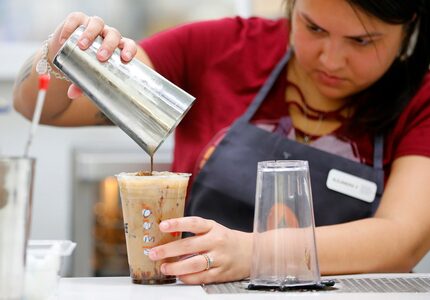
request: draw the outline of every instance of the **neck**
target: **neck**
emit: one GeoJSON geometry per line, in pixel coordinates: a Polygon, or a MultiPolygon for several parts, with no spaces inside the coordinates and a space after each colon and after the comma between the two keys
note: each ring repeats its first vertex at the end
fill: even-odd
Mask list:
{"type": "Polygon", "coordinates": [[[320,93],[309,74],[306,73],[298,62],[294,55],[288,65],[287,79],[291,82],[298,86],[302,92],[307,102],[307,105],[313,109],[325,112],[335,111],[335,110],[339,109],[345,105],[347,99],[334,99],[326,97],[320,93]]]}

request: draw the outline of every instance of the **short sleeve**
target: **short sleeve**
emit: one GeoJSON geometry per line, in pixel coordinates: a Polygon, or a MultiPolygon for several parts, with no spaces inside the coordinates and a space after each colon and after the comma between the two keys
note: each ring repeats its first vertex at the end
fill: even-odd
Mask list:
{"type": "Polygon", "coordinates": [[[420,155],[430,157],[430,73],[425,78],[422,86],[416,95],[411,101],[402,113],[393,132],[393,139],[395,147],[394,153],[394,158],[407,155],[420,155]]]}
{"type": "Polygon", "coordinates": [[[210,64],[228,50],[234,42],[235,33],[231,31],[239,31],[238,23],[242,22],[240,18],[225,18],[224,19],[196,22],[187,24],[155,34],[155,35],[140,41],[139,44],[146,52],[154,66],[155,70],[174,83],[187,90],[190,83],[194,83],[198,82],[201,75],[210,64]]]}

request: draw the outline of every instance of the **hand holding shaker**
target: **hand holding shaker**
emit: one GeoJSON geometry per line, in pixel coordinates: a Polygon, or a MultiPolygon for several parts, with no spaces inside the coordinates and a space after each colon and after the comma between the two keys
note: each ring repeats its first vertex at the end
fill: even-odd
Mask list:
{"type": "Polygon", "coordinates": [[[87,50],[81,50],[77,45],[77,41],[84,30],[84,26],[79,26],[64,44],[54,58],[54,65],[60,70],[75,84],[80,87],[83,91],[111,121],[117,125],[151,156],[174,129],[191,107],[195,98],[178,87],[138,60],[134,59],[125,65],[120,59],[120,50],[116,49],[111,57],[105,62],[101,62],[95,57],[103,39],[99,36],[87,50]]]}

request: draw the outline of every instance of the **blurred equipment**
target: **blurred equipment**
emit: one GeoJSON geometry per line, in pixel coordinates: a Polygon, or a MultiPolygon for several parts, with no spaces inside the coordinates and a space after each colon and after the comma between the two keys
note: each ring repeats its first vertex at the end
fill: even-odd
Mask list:
{"type": "Polygon", "coordinates": [[[99,200],[94,205],[94,222],[93,229],[95,250],[94,248],[93,264],[95,276],[108,276],[129,275],[129,270],[127,260],[127,255],[125,238],[122,213],[118,186],[116,178],[112,177],[107,177],[100,182],[99,186],[100,196],[99,200]]]}

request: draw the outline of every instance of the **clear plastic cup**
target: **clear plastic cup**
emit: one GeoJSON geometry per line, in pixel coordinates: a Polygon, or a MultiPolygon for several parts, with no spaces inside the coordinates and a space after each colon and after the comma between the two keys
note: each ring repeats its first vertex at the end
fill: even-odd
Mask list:
{"type": "Polygon", "coordinates": [[[0,157],[0,300],[21,299],[23,294],[26,243],[28,239],[30,222],[32,186],[35,162],[34,159],[18,157],[0,157]]]}
{"type": "Polygon", "coordinates": [[[133,283],[142,284],[164,284],[176,282],[176,276],[167,276],[161,273],[160,268],[161,264],[173,261],[172,259],[157,261],[153,261],[149,259],[148,255],[151,248],[180,239],[181,233],[162,233],[159,229],[159,225],[161,221],[169,219],[183,217],[188,181],[191,174],[164,172],[141,173],[122,173],[117,175],[120,191],[122,206],[126,239],[128,260],[130,269],[130,274],[133,283]]]}
{"type": "Polygon", "coordinates": [[[267,161],[258,163],[254,225],[253,256],[249,288],[277,287],[282,289],[292,287],[319,285],[321,281],[317,256],[315,237],[315,230],[309,169],[307,161],[267,161]]]}

